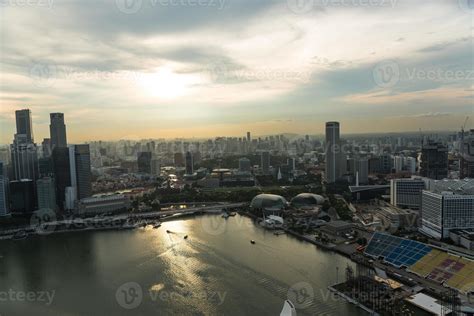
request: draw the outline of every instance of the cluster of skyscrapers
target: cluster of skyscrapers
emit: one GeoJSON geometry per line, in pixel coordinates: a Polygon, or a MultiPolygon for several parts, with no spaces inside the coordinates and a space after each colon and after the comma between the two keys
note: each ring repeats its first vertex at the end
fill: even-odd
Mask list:
{"type": "Polygon", "coordinates": [[[44,139],[40,150],[34,141],[31,110],[27,109],[15,111],[16,121],[16,131],[13,142],[10,147],[11,157],[10,165],[6,166],[2,163],[0,179],[0,217],[11,213],[21,215],[29,214],[39,209],[50,209],[56,211],[72,211],[77,201],[91,196],[91,165],[89,145],[67,145],[66,127],[63,113],[50,113],[50,138],[44,139]]]}

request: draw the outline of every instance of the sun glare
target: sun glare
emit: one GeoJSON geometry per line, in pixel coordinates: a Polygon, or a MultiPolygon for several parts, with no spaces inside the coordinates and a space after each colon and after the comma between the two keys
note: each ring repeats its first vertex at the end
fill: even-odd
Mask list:
{"type": "Polygon", "coordinates": [[[157,69],[154,73],[141,74],[139,81],[139,85],[147,95],[154,97],[166,99],[174,99],[185,95],[189,93],[193,84],[198,83],[198,80],[194,76],[185,74],[177,74],[167,67],[157,69]]]}

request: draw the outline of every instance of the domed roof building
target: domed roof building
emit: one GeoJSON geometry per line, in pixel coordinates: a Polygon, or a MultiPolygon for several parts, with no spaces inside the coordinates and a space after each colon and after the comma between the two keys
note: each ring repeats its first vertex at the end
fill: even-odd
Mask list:
{"type": "Polygon", "coordinates": [[[325,199],[323,196],[311,193],[301,193],[294,197],[291,201],[291,206],[298,208],[305,207],[313,207],[318,205],[322,205],[324,203],[325,199]]]}
{"type": "Polygon", "coordinates": [[[287,200],[283,197],[278,195],[270,194],[259,194],[253,198],[250,204],[250,205],[251,210],[264,210],[279,211],[284,210],[288,203],[287,200]]]}

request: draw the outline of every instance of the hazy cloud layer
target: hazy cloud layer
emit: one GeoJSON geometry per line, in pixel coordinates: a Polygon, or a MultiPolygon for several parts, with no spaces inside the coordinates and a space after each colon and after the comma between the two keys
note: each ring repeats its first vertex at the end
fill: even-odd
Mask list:
{"type": "Polygon", "coordinates": [[[141,137],[205,136],[242,134],[248,129],[255,133],[282,132],[321,133],[324,120],[340,120],[345,132],[455,129],[473,109],[473,40],[472,35],[474,12],[463,0],[412,1],[408,0],[347,1],[313,0],[265,0],[261,1],[221,0],[116,0],[107,1],[1,0],[0,103],[1,143],[10,143],[14,132],[13,110],[26,107],[33,109],[37,142],[48,135],[48,113],[59,110],[65,113],[71,140],[77,142],[92,139],[120,139],[132,134],[141,137]]]}

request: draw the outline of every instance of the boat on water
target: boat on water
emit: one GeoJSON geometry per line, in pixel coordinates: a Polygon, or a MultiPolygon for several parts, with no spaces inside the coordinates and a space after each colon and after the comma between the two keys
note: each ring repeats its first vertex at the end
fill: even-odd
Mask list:
{"type": "Polygon", "coordinates": [[[297,314],[296,309],[294,305],[290,300],[286,300],[283,307],[282,312],[281,310],[280,316],[297,316],[297,314]]]}
{"type": "Polygon", "coordinates": [[[160,228],[162,224],[158,222],[159,223],[157,223],[152,227],[155,229],[159,228],[159,226],[160,228]]]}
{"type": "Polygon", "coordinates": [[[12,236],[13,241],[14,240],[19,240],[26,239],[28,235],[27,234],[25,230],[22,230],[17,232],[12,236]]]}
{"type": "Polygon", "coordinates": [[[167,232],[168,234],[172,232],[170,230],[166,230],[166,234],[167,232]]]}
{"type": "Polygon", "coordinates": [[[251,240],[250,242],[251,244],[255,244],[255,240],[251,240]]]}
{"type": "Polygon", "coordinates": [[[188,237],[188,235],[186,235],[185,234],[184,239],[187,239],[188,237]]]}

